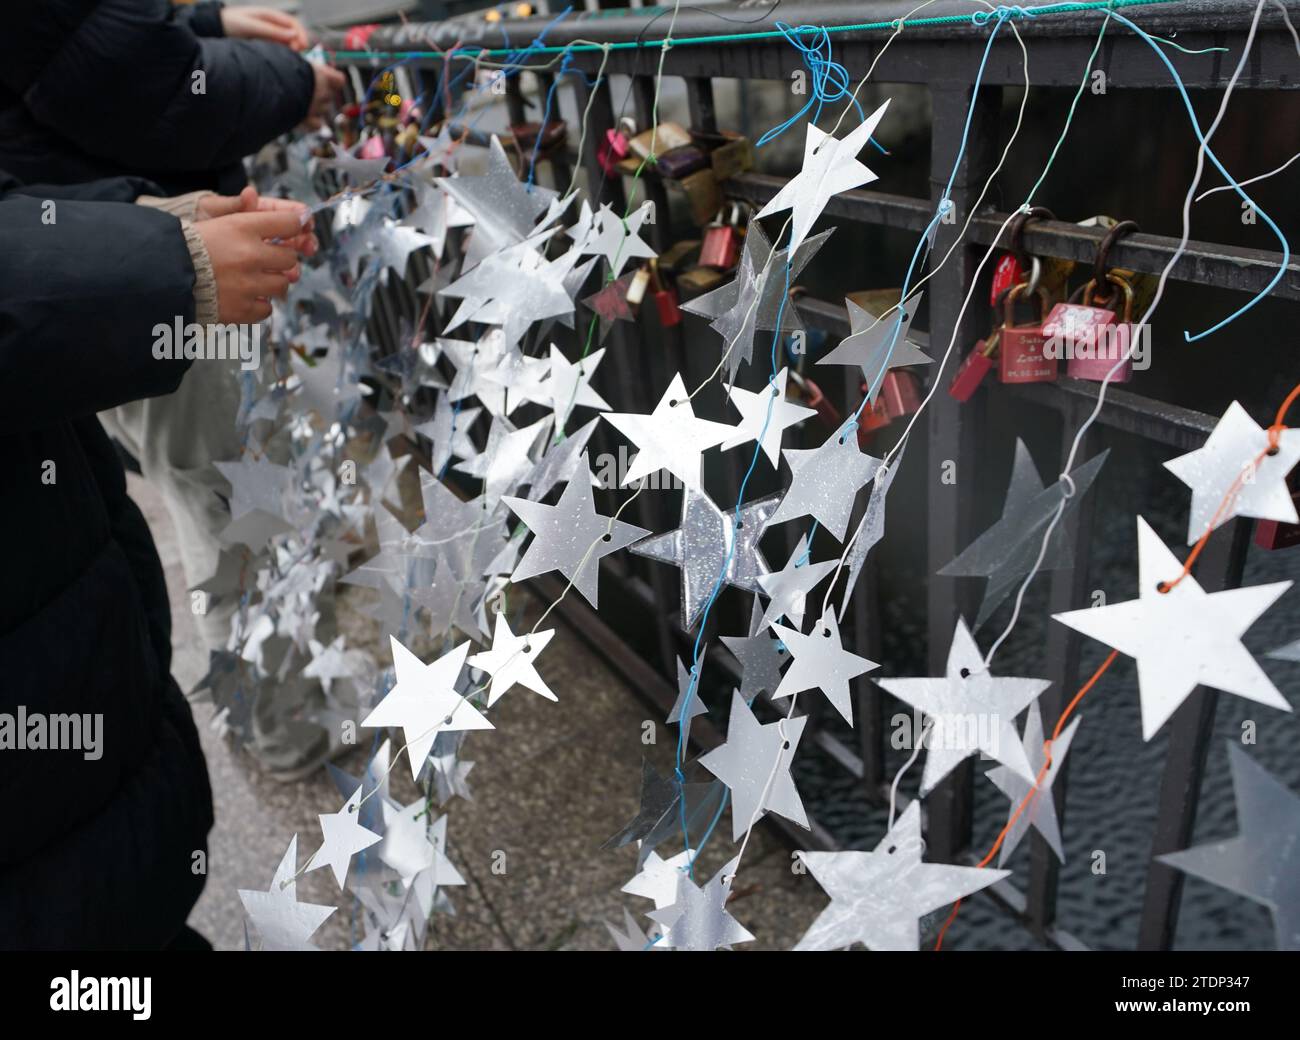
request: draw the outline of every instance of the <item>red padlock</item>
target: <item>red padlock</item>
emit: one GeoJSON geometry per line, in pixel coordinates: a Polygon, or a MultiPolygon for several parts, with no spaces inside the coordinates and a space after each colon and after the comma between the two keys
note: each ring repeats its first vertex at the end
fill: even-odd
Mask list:
{"type": "Polygon", "coordinates": [[[963,403],[970,399],[994,366],[994,360],[1000,339],[1000,329],[994,329],[988,338],[978,341],[975,347],[963,361],[954,375],[948,390],[950,396],[963,403]]]}
{"type": "Polygon", "coordinates": [[[1112,306],[1099,306],[1103,302],[1096,297],[1096,281],[1090,281],[1081,289],[1080,303],[1057,304],[1043,326],[1051,356],[1068,358],[1067,373],[1068,377],[1102,382],[1114,368],[1110,382],[1127,382],[1132,376],[1132,360],[1129,354],[1133,297],[1133,289],[1127,281],[1117,275],[1107,274],[1106,279],[1115,287],[1104,303],[1111,304],[1122,293],[1124,304],[1123,321],[1117,321],[1118,316],[1112,306]]]}
{"type": "Polygon", "coordinates": [[[657,260],[653,259],[649,263],[652,294],[661,326],[667,328],[681,324],[682,316],[675,290],[664,282],[659,273],[657,260]]]}
{"type": "Polygon", "coordinates": [[[729,209],[725,218],[721,215],[705,229],[700,252],[699,265],[726,270],[735,267],[738,262],[743,241],[743,235],[739,226],[741,215],[740,207],[734,203],[729,209]]]}
{"type": "Polygon", "coordinates": [[[605,139],[597,148],[597,156],[601,166],[606,175],[612,177],[617,175],[617,163],[626,158],[630,153],[630,136],[635,133],[635,126],[630,119],[623,118],[617,128],[608,129],[605,134],[605,139]]]}
{"type": "Polygon", "coordinates": [[[1048,298],[1046,291],[1040,288],[1034,294],[1039,302],[1039,320],[1021,325],[1012,324],[1015,301],[1029,294],[1029,283],[1019,283],[1006,292],[1002,302],[1003,318],[999,347],[999,377],[1003,383],[1026,383],[1055,381],[1058,376],[1058,360],[1043,355],[1046,341],[1043,331],[1044,312],[1048,298]]]}
{"type": "Polygon", "coordinates": [[[839,412],[829,401],[817,383],[793,369],[790,372],[790,378],[798,393],[799,398],[804,405],[815,410],[819,418],[829,430],[838,430],[843,421],[839,412]]]}
{"type": "MultiPolygon", "coordinates": [[[[858,433],[859,445],[864,448],[874,433],[900,418],[916,412],[920,406],[919,380],[914,373],[903,369],[886,371],[875,401],[864,409],[858,420],[858,433]]],[[[869,392],[869,384],[863,383],[860,388],[864,395],[869,392]]]]}
{"type": "Polygon", "coordinates": [[[997,263],[993,272],[990,296],[990,306],[995,306],[1003,293],[1024,279],[1025,273],[1018,257],[1013,253],[1007,253],[1002,256],[997,263]]]}

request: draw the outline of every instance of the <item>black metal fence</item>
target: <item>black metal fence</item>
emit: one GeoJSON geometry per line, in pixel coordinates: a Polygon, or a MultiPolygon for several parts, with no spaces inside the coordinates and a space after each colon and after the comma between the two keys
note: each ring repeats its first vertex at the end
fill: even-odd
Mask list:
{"type": "MultiPolygon", "coordinates": [[[[928,92],[930,108],[929,183],[912,196],[857,189],[832,198],[824,211],[828,223],[918,235],[930,224],[970,111],[972,131],[950,192],[956,222],[938,225],[937,256],[952,245],[998,158],[1004,91],[1024,84],[1021,51],[1008,33],[993,44],[977,97],[971,89],[986,44],[988,28],[952,25],[909,27],[881,54],[888,32],[836,34],[835,55],[855,83],[877,59],[873,83],[916,85],[928,92]]],[[[665,712],[675,699],[675,662],[694,642],[677,617],[676,575],[660,564],[625,555],[605,561],[600,615],[568,596],[561,607],[577,630],[665,712]]],[[[1201,687],[1171,719],[1138,935],[1140,949],[1170,948],[1178,918],[1182,876],[1153,857],[1190,844],[1216,706],[1216,693],[1201,687]]],[[[946,460],[973,469],[993,451],[988,440],[990,410],[1047,410],[1061,459],[1096,399],[1098,383],[1061,378],[1056,383],[994,386],[962,405],[940,390],[931,403],[906,463],[937,471],[946,460]]],[[[629,76],[631,113],[642,128],[651,124],[659,46],[608,50],[573,48],[572,65],[586,76],[562,76],[558,89],[575,91],[577,109],[589,113],[584,152],[547,158],[551,182],[563,188],[577,162],[600,199],[622,210],[628,181],[603,175],[595,148],[617,121],[610,76],[629,76]]],[[[637,326],[615,325],[610,359],[595,384],[617,410],[650,411],[675,369],[693,386],[717,364],[718,339],[693,319],[664,330],[651,318],[637,326]]],[[[970,584],[933,575],[978,534],[980,502],[968,485],[925,483],[922,544],[929,674],[942,674],[956,616],[973,614],[970,584]]],[[[1235,64],[1255,6],[1242,0],[1190,0],[1128,11],[1151,34],[1178,37],[1178,71],[1189,90],[1222,89],[1235,64]]],[[[713,84],[721,79],[787,80],[798,63],[788,44],[777,38],[712,45],[675,45],[662,55],[664,76],[684,81],[692,127],[717,130],[713,84]]],[[[382,27],[365,44],[380,57],[354,54],[337,59],[368,77],[393,64],[386,52],[428,52],[402,61],[430,96],[442,69],[436,49],[526,47],[547,19],[382,27]]],[[[888,799],[886,697],[868,678],[855,682],[855,737],[814,711],[806,738],[861,783],[867,800],[888,799]]],[[[955,324],[961,353],[984,332],[985,311],[976,306],[958,318],[978,260],[995,241],[1009,214],[991,208],[975,212],[953,258],[927,285],[929,326],[942,346],[955,324]]],[[[1182,452],[1201,445],[1216,416],[1113,385],[1080,459],[1087,458],[1110,429],[1182,452]]],[[[1032,87],[1076,88],[1097,37],[1099,15],[1082,13],[1016,21],[1030,49],[1032,87]]],[[[1265,288],[1283,260],[1279,253],[1192,240],[1169,272],[1173,281],[1252,294],[1265,288]]],[[[1006,882],[989,891],[1043,942],[1064,949],[1084,945],[1055,926],[1058,863],[1035,832],[1025,890],[1006,882]]],[[[974,762],[968,761],[925,799],[927,856],[940,861],[971,861],[974,762]]],[[[550,27],[546,44],[658,42],[668,28],[671,7],[580,13],[550,27]]],[[[890,21],[916,5],[890,2],[784,3],[769,17],[749,5],[723,8],[753,32],[771,29],[776,18],[792,25],[890,21]]],[[[1297,48],[1281,12],[1267,9],[1238,91],[1277,92],[1296,88],[1297,48]]],[[[1169,74],[1144,41],[1117,24],[1107,32],[1094,66],[1104,72],[1110,90],[1171,89],[1169,74]]],[[[1080,682],[1080,644],[1072,629],[1049,626],[1039,674],[1053,683],[1040,702],[1048,729],[1080,682]]],[[[1104,231],[1041,219],[1029,225],[1023,243],[1033,255],[1091,262],[1104,231]]],[[[1196,575],[1208,590],[1240,584],[1251,526],[1238,520],[1211,540],[1196,575]]],[[[878,660],[882,606],[875,564],[871,558],[853,595],[845,643],[878,660]]],[[[1091,526],[1085,513],[1071,535],[1076,566],[1043,577],[1052,613],[1087,603],[1091,526]]],[[[1179,246],[1175,238],[1136,233],[1117,242],[1112,263],[1139,272],[1160,272],[1179,246]]],[[[735,664],[712,634],[744,632],[748,617],[740,601],[723,600],[712,624],[705,668],[725,677],[735,664]]],[[[400,322],[419,313],[415,294],[400,284],[384,297],[376,318],[383,343],[396,344],[400,322]]],[[[840,337],[849,331],[843,306],[805,291],[794,301],[805,323],[840,337]]],[[[678,527],[676,494],[640,495],[629,519],[656,532],[678,527]]],[[[750,171],[724,182],[726,195],[760,205],[780,188],[783,178],[750,171]]],[[[678,40],[726,32],[715,8],[679,10],[672,35],[678,40]]],[[[735,501],[740,475],[734,459],[727,458],[705,471],[724,506],[735,501]]],[[[822,386],[846,415],[862,396],[852,369],[840,387],[822,386]]],[[[1272,292],[1278,300],[1300,300],[1300,266],[1292,262],[1272,292]]],[[[647,176],[638,185],[664,215],[674,210],[663,183],[647,176]]],[[[506,94],[510,123],[526,119],[525,95],[514,77],[506,94]]],[[[815,823],[812,837],[795,828],[801,847],[833,847],[835,836],[815,823]]],[[[970,4],[939,1],[924,16],[970,15],[970,4]]],[[[706,748],[720,739],[704,718],[697,720],[692,738],[706,748]]],[[[651,235],[656,248],[669,246],[673,221],[660,218],[651,235]]],[[[602,426],[591,449],[617,453],[617,443],[602,426]]],[[[722,410],[722,389],[715,385],[701,407],[722,410]]],[[[1186,127],[1183,110],[1170,107],[1170,134],[1186,127]]],[[[1059,810],[1065,809],[1066,776],[1053,786],[1059,810]]],[[[948,382],[956,361],[925,376],[948,382]]],[[[538,97],[551,88],[552,76],[537,75],[538,97]]],[[[423,264],[413,263],[411,285],[427,274],[423,264]]],[[[325,46],[344,49],[344,35],[332,34],[325,46]]],[[[559,592],[543,579],[541,594],[559,592]]]]}

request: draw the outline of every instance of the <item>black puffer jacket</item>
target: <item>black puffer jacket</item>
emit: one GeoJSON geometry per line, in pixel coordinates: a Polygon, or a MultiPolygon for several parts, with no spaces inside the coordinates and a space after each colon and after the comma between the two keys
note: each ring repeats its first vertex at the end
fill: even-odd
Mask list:
{"type": "Polygon", "coordinates": [[[222,39],[218,3],[175,8],[165,0],[26,0],[6,6],[0,36],[0,168],[28,182],[68,184],[119,174],[143,174],[172,194],[203,188],[236,195],[246,181],[239,161],[303,120],[310,106],[314,79],[310,65],[279,43],[222,39]]]}
{"type": "Polygon", "coordinates": [[[71,188],[25,187],[0,174],[0,458],[0,543],[5,546],[0,605],[0,714],[100,713],[103,717],[99,760],[87,760],[81,750],[0,750],[0,786],[6,806],[0,837],[0,949],[127,949],[164,947],[178,934],[204,883],[194,853],[204,852],[213,812],[206,768],[189,708],[170,674],[170,616],[162,569],[143,516],[127,496],[122,468],[94,413],[99,409],[175,390],[187,364],[152,357],[154,324],[194,320],[194,271],[179,222],[168,214],[125,203],[155,186],[128,177],[71,188]]]}

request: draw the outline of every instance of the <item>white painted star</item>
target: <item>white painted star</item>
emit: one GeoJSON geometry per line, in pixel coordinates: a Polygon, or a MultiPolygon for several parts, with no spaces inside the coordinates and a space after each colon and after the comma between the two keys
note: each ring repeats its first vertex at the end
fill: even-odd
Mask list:
{"type": "Polygon", "coordinates": [[[1268,431],[1254,421],[1240,404],[1234,400],[1202,447],[1164,463],[1165,467],[1192,489],[1187,544],[1194,544],[1212,525],[1217,528],[1237,515],[1296,524],[1298,514],[1285,478],[1300,461],[1300,429],[1286,430],[1280,434],[1276,454],[1269,455],[1268,431]],[[1224,502],[1236,483],[1232,501],[1224,502]]]}
{"type": "Polygon", "coordinates": [[[815,414],[815,410],[787,401],[786,386],[789,372],[787,366],[762,391],[754,392],[724,383],[729,400],[741,414],[741,420],[737,427],[738,436],[725,441],[721,446],[724,451],[751,442],[761,441],[761,449],[774,467],[779,465],[781,442],[784,430],[815,414]]]}
{"type": "Polygon", "coordinates": [[[829,604],[809,635],[779,624],[772,625],[773,629],[790,654],[792,662],[772,696],[779,699],[810,689],[820,689],[849,725],[853,725],[851,694],[849,684],[851,680],[880,665],[843,649],[834,610],[829,604]]]}
{"type": "Polygon", "coordinates": [[[1200,683],[1285,711],[1291,708],[1240,640],[1246,631],[1293,583],[1286,581],[1207,594],[1190,574],[1166,592],[1159,591],[1180,577],[1183,567],[1141,516],[1138,520],[1139,599],[1057,614],[1054,619],[1137,660],[1144,741],[1151,738],[1200,683]]]}
{"type": "Polygon", "coordinates": [[[492,729],[492,724],[470,703],[455,690],[455,683],[465,662],[470,643],[464,642],[427,666],[394,637],[390,636],[397,682],[385,697],[361,723],[362,728],[402,727],[410,762],[413,780],[417,778],[439,732],[492,729]]]}
{"type": "Polygon", "coordinates": [[[639,449],[620,485],[627,486],[661,469],[666,469],[693,490],[702,490],[701,453],[720,444],[736,432],[736,427],[697,418],[694,413],[681,376],[677,372],[652,413],[605,413],[604,417],[639,449]]]}
{"type": "Polygon", "coordinates": [[[512,632],[503,612],[495,615],[495,624],[491,649],[468,657],[468,664],[488,673],[491,677],[487,706],[491,707],[507,692],[517,684],[531,690],[552,701],[558,700],[534,667],[534,661],[554,636],[554,629],[516,636],[512,632]]]}
{"type": "Polygon", "coordinates": [[[358,808],[363,793],[359,786],[337,814],[322,814],[318,816],[324,840],[322,845],[312,857],[307,870],[312,871],[328,865],[332,870],[340,888],[345,887],[347,872],[352,856],[380,841],[382,836],[360,826],[358,808]]]}
{"type": "Polygon", "coordinates": [[[782,570],[757,576],[756,580],[769,601],[762,617],[761,626],[765,628],[786,616],[798,629],[802,626],[806,605],[806,596],[836,565],[836,561],[830,560],[819,563],[810,563],[807,536],[803,535],[782,570]]]}
{"type": "Polygon", "coordinates": [[[296,897],[296,864],[297,834],[291,840],[267,891],[253,890],[239,890],[239,895],[245,910],[261,938],[262,949],[279,951],[316,949],[307,940],[337,908],[333,907],[299,902],[296,897]]]}
{"type": "Polygon", "coordinates": [[[604,355],[604,348],[600,348],[575,362],[570,362],[555,345],[550,345],[550,379],[541,385],[555,416],[556,429],[562,431],[574,407],[582,406],[608,412],[610,406],[606,400],[589,385],[604,355]]]}
{"type": "Polygon", "coordinates": [[[813,449],[784,449],[784,456],[791,469],[791,483],[778,508],[768,521],[768,526],[805,516],[811,515],[839,540],[843,541],[857,492],[870,481],[881,464],[881,460],[861,452],[854,431],[841,429],[830,436],[820,447],[813,449]]]}

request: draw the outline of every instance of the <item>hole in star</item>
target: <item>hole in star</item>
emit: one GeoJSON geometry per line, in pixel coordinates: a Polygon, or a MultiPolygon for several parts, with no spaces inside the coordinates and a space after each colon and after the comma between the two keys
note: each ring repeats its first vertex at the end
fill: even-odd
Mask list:
{"type": "Polygon", "coordinates": [[[612,534],[607,533],[602,536],[602,541],[608,542],[612,541],[612,534]]]}
{"type": "Polygon", "coordinates": [[[970,669],[964,667],[961,668],[959,673],[961,678],[965,679],[970,677],[971,673],[970,669]]]}
{"type": "Polygon", "coordinates": [[[890,846],[887,850],[887,854],[894,854],[896,851],[896,846],[890,846]]]}
{"type": "Polygon", "coordinates": [[[528,654],[532,654],[532,648],[531,644],[526,643],[523,648],[524,653],[528,654]]]}
{"type": "Polygon", "coordinates": [[[1271,457],[1276,456],[1280,453],[1280,447],[1274,446],[1267,449],[1265,453],[1266,455],[1271,457]]]}
{"type": "Polygon", "coordinates": [[[1157,592],[1161,594],[1166,594],[1171,590],[1169,584],[1163,581],[1157,581],[1155,587],[1157,592]]]}

